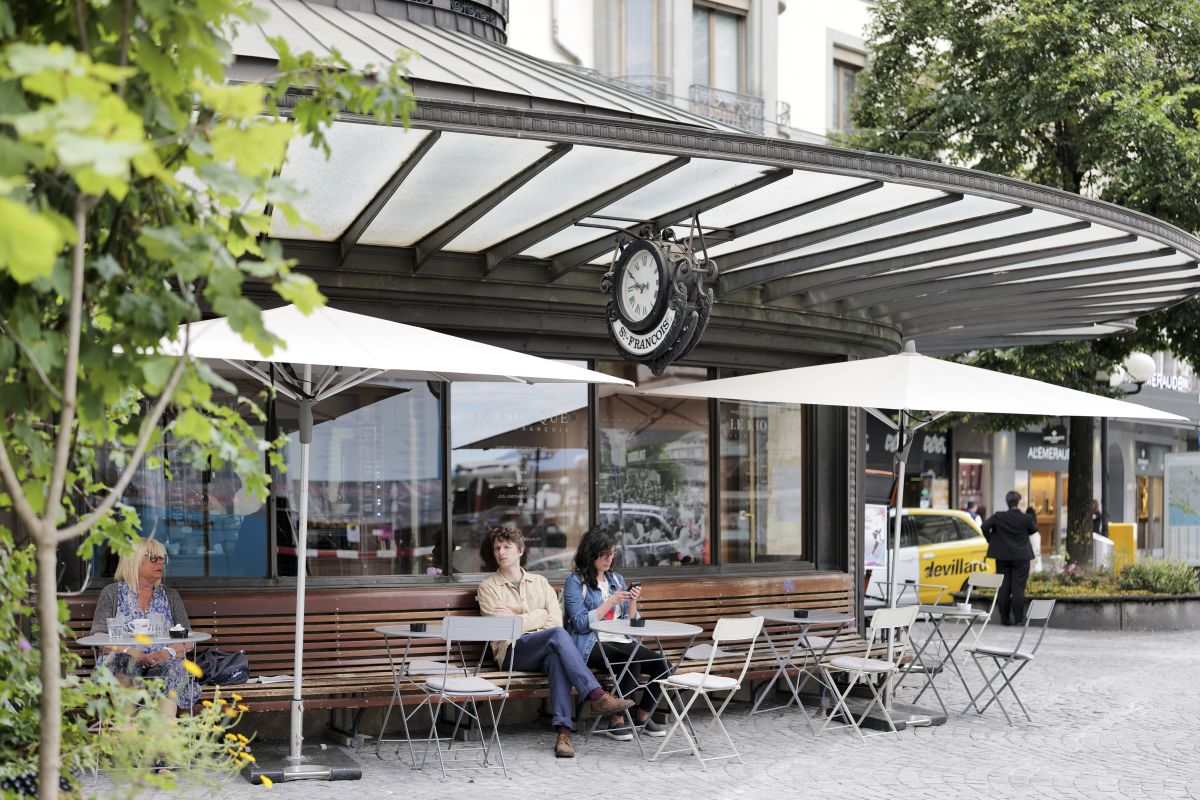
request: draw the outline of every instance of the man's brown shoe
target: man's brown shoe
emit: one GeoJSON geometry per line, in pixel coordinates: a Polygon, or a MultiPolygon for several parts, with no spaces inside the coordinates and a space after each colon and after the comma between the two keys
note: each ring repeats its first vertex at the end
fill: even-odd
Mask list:
{"type": "Polygon", "coordinates": [[[596,715],[607,716],[615,715],[633,706],[635,701],[631,700],[618,698],[607,691],[598,698],[591,701],[590,708],[596,715]]]}
{"type": "Polygon", "coordinates": [[[559,733],[554,750],[556,758],[575,758],[575,751],[570,733],[559,733]]]}

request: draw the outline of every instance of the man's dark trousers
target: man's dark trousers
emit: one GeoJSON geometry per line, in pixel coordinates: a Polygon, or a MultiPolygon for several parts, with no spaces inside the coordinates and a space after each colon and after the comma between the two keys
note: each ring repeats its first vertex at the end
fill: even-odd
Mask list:
{"type": "Polygon", "coordinates": [[[1025,616],[1025,591],[1031,564],[1030,560],[996,560],[997,572],[1003,575],[1003,582],[999,589],[998,605],[1002,624],[1023,624],[1025,616]]]}

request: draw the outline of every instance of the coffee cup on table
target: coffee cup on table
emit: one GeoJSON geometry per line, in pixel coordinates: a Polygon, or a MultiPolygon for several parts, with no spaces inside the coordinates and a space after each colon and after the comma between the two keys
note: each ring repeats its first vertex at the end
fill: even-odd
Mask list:
{"type": "Polygon", "coordinates": [[[150,619],[146,618],[137,618],[129,621],[127,625],[130,632],[143,635],[149,634],[152,624],[150,619]]]}
{"type": "Polygon", "coordinates": [[[423,622],[415,622],[411,623],[409,627],[411,632],[425,632],[427,629],[427,624],[423,622]]]}
{"type": "Polygon", "coordinates": [[[795,618],[804,619],[808,618],[809,614],[809,609],[794,609],[793,614],[795,618]]]}
{"type": "Polygon", "coordinates": [[[639,617],[628,620],[631,627],[645,627],[646,622],[645,618],[639,617]]]}

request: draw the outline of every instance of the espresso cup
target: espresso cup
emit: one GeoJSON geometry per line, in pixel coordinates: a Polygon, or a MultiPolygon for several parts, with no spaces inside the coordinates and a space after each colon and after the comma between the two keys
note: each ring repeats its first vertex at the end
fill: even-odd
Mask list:
{"type": "Polygon", "coordinates": [[[150,619],[146,618],[137,618],[129,621],[127,625],[129,630],[134,633],[143,635],[148,634],[151,630],[152,624],[150,619]]]}
{"type": "Polygon", "coordinates": [[[409,627],[411,632],[425,632],[427,629],[427,624],[423,622],[419,622],[415,623],[411,623],[409,627]]]}
{"type": "Polygon", "coordinates": [[[795,618],[806,619],[809,615],[809,609],[794,609],[793,614],[795,618]]]}
{"type": "Polygon", "coordinates": [[[638,617],[640,618],[629,619],[629,623],[631,627],[645,627],[646,622],[645,618],[638,617]]]}

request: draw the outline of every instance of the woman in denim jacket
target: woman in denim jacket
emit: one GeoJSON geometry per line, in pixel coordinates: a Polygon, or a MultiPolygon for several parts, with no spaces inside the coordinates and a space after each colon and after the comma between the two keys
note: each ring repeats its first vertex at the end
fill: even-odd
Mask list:
{"type": "MultiPolygon", "coordinates": [[[[641,593],[640,585],[629,590],[623,576],[611,570],[617,538],[604,527],[595,527],[585,534],[575,554],[575,570],[566,579],[563,598],[565,607],[564,624],[589,667],[603,668],[605,654],[614,668],[625,663],[635,651],[630,669],[621,681],[621,694],[629,698],[638,687],[637,672],[646,673],[651,681],[667,674],[670,668],[662,655],[625,636],[593,632],[590,625],[599,620],[638,618],[637,603],[641,593]]],[[[641,735],[659,737],[665,736],[665,729],[650,719],[650,711],[656,706],[661,695],[661,688],[650,682],[633,714],[641,735]]],[[[623,741],[632,740],[632,734],[619,716],[609,718],[606,734],[611,738],[623,741]]]]}

